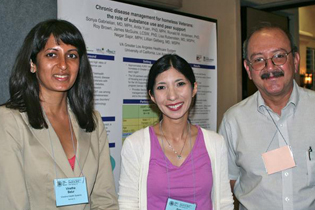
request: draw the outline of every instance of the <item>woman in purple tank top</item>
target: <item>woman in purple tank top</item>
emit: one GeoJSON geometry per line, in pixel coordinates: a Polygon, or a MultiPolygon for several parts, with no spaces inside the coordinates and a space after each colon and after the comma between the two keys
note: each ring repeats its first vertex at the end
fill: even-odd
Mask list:
{"type": "Polygon", "coordinates": [[[197,90],[197,83],[192,69],[188,62],[176,54],[167,54],[156,61],[151,68],[148,77],[147,89],[150,99],[155,103],[161,114],[159,123],[140,130],[127,137],[123,145],[121,171],[119,186],[119,203],[120,209],[147,209],[152,210],[193,209],[202,210],[233,209],[233,201],[227,173],[227,158],[226,149],[223,137],[212,131],[206,130],[190,123],[189,116],[190,109],[195,105],[197,90]]]}

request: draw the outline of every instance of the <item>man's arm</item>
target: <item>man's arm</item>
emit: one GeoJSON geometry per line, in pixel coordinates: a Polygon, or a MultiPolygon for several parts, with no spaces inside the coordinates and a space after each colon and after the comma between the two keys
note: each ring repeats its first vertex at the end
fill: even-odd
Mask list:
{"type": "Polygon", "coordinates": [[[225,114],[220,125],[219,130],[219,134],[221,134],[224,138],[225,139],[228,150],[228,159],[229,175],[230,179],[232,178],[233,180],[230,180],[230,185],[233,196],[234,204],[234,209],[237,210],[239,209],[239,202],[235,196],[233,192],[234,190],[234,186],[236,182],[236,180],[239,174],[239,169],[237,165],[236,164],[236,153],[234,149],[233,142],[237,140],[234,139],[236,135],[232,135],[232,133],[230,125],[226,120],[226,118],[225,114]]]}

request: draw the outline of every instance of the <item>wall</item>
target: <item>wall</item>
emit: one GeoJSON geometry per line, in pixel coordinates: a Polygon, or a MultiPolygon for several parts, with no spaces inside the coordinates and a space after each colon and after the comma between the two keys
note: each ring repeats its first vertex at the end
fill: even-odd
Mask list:
{"type": "Polygon", "coordinates": [[[315,26],[314,22],[315,18],[315,6],[309,6],[307,7],[303,7],[299,8],[299,22],[300,40],[300,44],[299,48],[300,52],[300,73],[302,74],[306,73],[306,48],[308,47],[315,48],[315,26]]]}
{"type": "Polygon", "coordinates": [[[0,59],[1,57],[0,68],[1,73],[0,82],[0,103],[4,103],[9,97],[8,82],[12,66],[18,51],[26,35],[35,24],[46,19],[53,18],[57,18],[57,7],[56,0],[35,1],[33,0],[1,0],[0,11],[0,50],[0,59]]]}
{"type": "MultiPolygon", "coordinates": [[[[241,58],[240,27],[240,0],[183,0],[183,6],[180,11],[206,17],[217,19],[218,23],[218,121],[218,127],[224,112],[231,106],[241,100],[241,71],[242,62],[241,58]]],[[[55,0],[36,1],[28,0],[3,0],[5,1],[0,8],[0,25],[1,31],[0,54],[1,58],[0,67],[1,72],[0,83],[0,103],[5,102],[9,98],[8,83],[9,75],[16,55],[18,50],[21,45],[24,38],[29,30],[37,23],[45,19],[57,17],[57,5],[55,0]]]]}
{"type": "MultiPolygon", "coordinates": [[[[299,53],[301,50],[299,46],[300,46],[299,31],[299,15],[298,8],[291,8],[293,9],[283,10],[283,12],[285,12],[289,19],[289,24],[290,32],[293,38],[293,40],[295,44],[298,48],[299,53]]],[[[300,68],[298,72],[298,73],[295,74],[295,81],[298,83],[296,84],[300,84],[300,68]]]]}
{"type": "Polygon", "coordinates": [[[240,15],[240,1],[238,0],[183,0],[183,6],[180,11],[212,18],[217,19],[218,27],[218,116],[218,128],[224,113],[229,107],[241,100],[242,84],[242,77],[241,38],[240,15]]]}
{"type": "Polygon", "coordinates": [[[315,5],[312,6],[302,7],[299,8],[299,16],[300,20],[299,23],[300,31],[304,31],[310,33],[314,36],[315,36],[315,26],[314,22],[315,16],[315,5]]]}

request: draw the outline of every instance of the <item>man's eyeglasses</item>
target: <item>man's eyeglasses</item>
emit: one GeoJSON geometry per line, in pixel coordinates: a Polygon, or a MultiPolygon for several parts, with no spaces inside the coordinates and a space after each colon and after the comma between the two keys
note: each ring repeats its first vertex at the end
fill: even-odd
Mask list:
{"type": "Polygon", "coordinates": [[[252,62],[248,61],[253,70],[257,71],[261,71],[263,69],[267,66],[267,60],[271,59],[273,65],[279,66],[285,64],[287,60],[287,56],[293,51],[291,50],[290,52],[286,53],[283,52],[277,53],[270,58],[266,58],[260,57],[254,58],[254,60],[252,62]]]}

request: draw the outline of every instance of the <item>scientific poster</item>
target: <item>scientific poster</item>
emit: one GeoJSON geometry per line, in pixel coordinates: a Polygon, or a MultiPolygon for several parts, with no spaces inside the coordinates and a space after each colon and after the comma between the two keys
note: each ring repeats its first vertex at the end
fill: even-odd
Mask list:
{"type": "Polygon", "coordinates": [[[95,0],[91,1],[81,0],[58,0],[58,18],[68,20],[78,27],[83,35],[87,45],[89,59],[93,68],[95,91],[95,107],[101,114],[109,137],[114,174],[117,188],[120,170],[120,152],[123,141],[126,137],[135,131],[158,122],[159,113],[155,111],[156,107],[152,104],[147,96],[146,86],[148,71],[153,63],[164,54],[175,53],[187,60],[193,68],[198,84],[197,103],[190,116],[192,122],[210,130],[216,130],[217,112],[217,31],[216,20],[165,11],[108,0],[95,0]]]}

